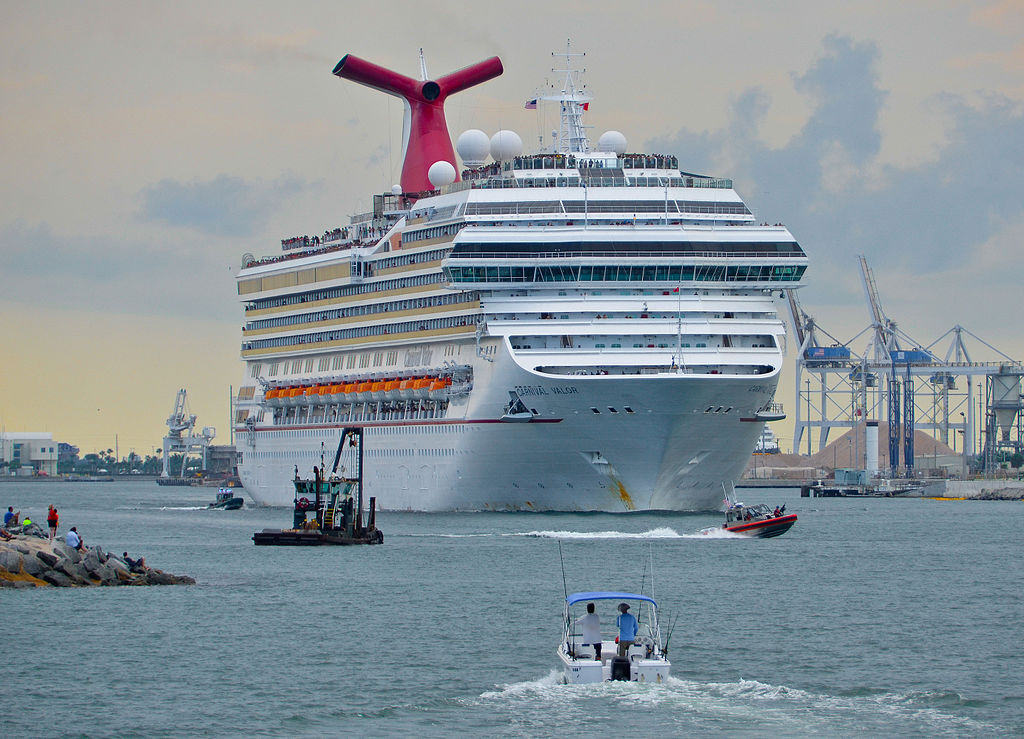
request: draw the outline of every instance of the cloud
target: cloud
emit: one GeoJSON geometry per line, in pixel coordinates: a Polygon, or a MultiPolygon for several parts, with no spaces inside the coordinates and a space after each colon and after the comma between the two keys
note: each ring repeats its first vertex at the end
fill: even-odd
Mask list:
{"type": "Polygon", "coordinates": [[[222,239],[185,241],[165,234],[145,238],[114,235],[94,236],[61,234],[45,223],[29,224],[19,221],[0,228],[0,309],[36,319],[42,306],[52,315],[65,310],[65,320],[74,320],[85,314],[118,316],[204,318],[233,315],[233,268],[244,245],[222,239]],[[188,265],[189,279],[183,279],[182,264],[188,265]]]}
{"type": "Polygon", "coordinates": [[[140,216],[143,221],[188,228],[207,234],[222,236],[250,236],[257,233],[266,225],[269,215],[283,200],[306,191],[310,185],[296,178],[280,178],[273,182],[247,181],[235,176],[220,175],[211,180],[182,183],[168,178],[142,190],[140,216]]]}
{"type": "Polygon", "coordinates": [[[859,43],[845,37],[828,36],[821,55],[805,73],[793,77],[796,90],[812,102],[810,118],[784,146],[771,148],[755,134],[773,100],[762,88],[745,91],[734,100],[728,124],[718,131],[695,132],[683,130],[670,139],[654,142],[652,149],[678,154],[684,169],[735,178],[736,187],[760,221],[785,221],[810,257],[807,287],[801,292],[804,305],[827,315],[830,306],[846,306],[832,313],[851,325],[867,323],[855,255],[865,254],[877,276],[881,292],[897,301],[910,281],[930,287],[930,302],[901,307],[916,312],[924,334],[935,328],[929,322],[951,325],[958,319],[978,325],[989,319],[982,310],[959,304],[954,317],[944,293],[987,295],[984,308],[988,315],[1011,314],[1016,309],[1014,291],[990,291],[998,276],[978,265],[1001,264],[1004,274],[1020,274],[1024,267],[1024,250],[1014,247],[1012,234],[1019,234],[1024,218],[1020,174],[1024,169],[1024,110],[1020,104],[998,95],[964,97],[948,93],[933,97],[927,104],[949,118],[945,141],[931,161],[902,167],[881,162],[886,91],[881,89],[876,67],[880,50],[872,43],[859,43]]]}

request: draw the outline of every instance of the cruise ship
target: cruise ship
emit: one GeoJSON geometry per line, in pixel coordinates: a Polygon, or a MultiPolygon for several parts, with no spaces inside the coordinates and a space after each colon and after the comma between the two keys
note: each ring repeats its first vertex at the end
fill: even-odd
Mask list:
{"type": "Polygon", "coordinates": [[[421,78],[406,77],[349,54],[333,69],[336,76],[400,97],[405,103],[402,183],[372,198],[372,209],[315,235],[283,239],[279,255],[258,259],[245,254],[236,287],[245,313],[241,350],[246,369],[234,408],[241,483],[257,504],[291,505],[294,477],[331,463],[344,427],[364,427],[365,488],[383,510],[446,511],[611,511],[715,509],[741,474],[767,422],[784,416],[773,400],[785,352],[785,324],[778,313],[785,291],[799,286],[808,262],[786,226],[757,223],[729,180],[686,172],[672,155],[629,153],[625,135],[610,130],[591,143],[584,120],[590,102],[575,53],[566,50],[558,84],[525,104],[558,111],[558,129],[530,155],[513,131],[465,131],[453,147],[443,111],[446,97],[501,74],[501,61],[494,57],[432,80],[421,58],[421,78]]]}

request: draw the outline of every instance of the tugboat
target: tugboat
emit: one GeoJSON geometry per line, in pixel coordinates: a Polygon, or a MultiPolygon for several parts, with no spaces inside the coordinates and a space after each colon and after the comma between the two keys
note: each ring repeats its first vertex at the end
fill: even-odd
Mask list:
{"type": "Polygon", "coordinates": [[[710,528],[701,531],[706,535],[718,530],[723,530],[752,537],[763,538],[778,536],[788,531],[797,520],[797,514],[785,514],[785,505],[773,510],[764,504],[746,506],[740,502],[731,502],[726,510],[726,521],[720,529],[710,528]]]}
{"type": "Polygon", "coordinates": [[[210,509],[236,510],[243,507],[244,501],[242,497],[235,495],[234,490],[230,487],[221,487],[218,491],[215,501],[206,507],[210,509]]]}
{"type": "Polygon", "coordinates": [[[255,545],[297,546],[379,544],[383,543],[383,533],[375,527],[376,497],[370,497],[368,514],[365,527],[362,519],[363,431],[361,427],[344,428],[331,473],[325,480],[323,458],[320,468],[314,466],[312,479],[300,479],[296,470],[292,529],[266,529],[253,535],[255,545]],[[346,441],[357,451],[355,475],[350,477],[338,474],[339,463],[346,441]]]}

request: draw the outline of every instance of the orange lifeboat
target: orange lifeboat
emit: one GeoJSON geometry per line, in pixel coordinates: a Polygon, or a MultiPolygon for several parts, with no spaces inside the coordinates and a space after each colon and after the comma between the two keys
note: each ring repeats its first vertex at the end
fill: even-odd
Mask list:
{"type": "Polygon", "coordinates": [[[303,395],[302,400],[303,404],[312,405],[317,404],[320,399],[320,385],[314,385],[304,388],[302,395],[303,395]]]}
{"type": "Polygon", "coordinates": [[[356,396],[357,400],[365,402],[371,400],[371,388],[373,383],[369,381],[365,381],[358,384],[356,390],[356,396]]]}
{"type": "Polygon", "coordinates": [[[399,382],[397,392],[397,397],[404,399],[411,399],[414,397],[413,393],[413,389],[415,378],[409,378],[399,382]]]}
{"type": "Polygon", "coordinates": [[[412,397],[418,399],[424,399],[428,397],[431,383],[434,378],[428,377],[423,377],[415,380],[412,389],[412,397]]]}
{"type": "Polygon", "coordinates": [[[328,397],[332,403],[341,403],[345,401],[344,383],[337,383],[329,386],[328,397]]]}
{"type": "Polygon", "coordinates": [[[273,407],[278,407],[281,405],[280,394],[281,390],[278,388],[269,388],[264,395],[264,404],[273,407]]]}
{"type": "Polygon", "coordinates": [[[346,383],[343,388],[344,392],[344,398],[345,402],[355,402],[357,399],[357,388],[358,384],[354,382],[350,383],[346,383]]]}
{"type": "Polygon", "coordinates": [[[429,397],[432,399],[441,399],[447,397],[447,389],[451,382],[450,378],[436,378],[431,384],[429,388],[429,397]]]}
{"type": "Polygon", "coordinates": [[[394,379],[385,381],[384,388],[384,400],[396,400],[400,398],[399,390],[401,381],[397,379],[394,379]]]}
{"type": "Polygon", "coordinates": [[[301,404],[303,399],[303,388],[300,386],[296,386],[285,390],[283,396],[285,399],[285,405],[294,406],[301,404]]]}
{"type": "Polygon", "coordinates": [[[376,401],[384,400],[385,395],[384,389],[386,382],[383,380],[372,382],[371,389],[371,398],[376,401]]]}

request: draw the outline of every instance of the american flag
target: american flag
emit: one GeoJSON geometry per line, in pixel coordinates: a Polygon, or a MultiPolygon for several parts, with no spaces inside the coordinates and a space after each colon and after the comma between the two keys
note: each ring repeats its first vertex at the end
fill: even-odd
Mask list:
{"type": "Polygon", "coordinates": [[[524,108],[529,110],[533,110],[537,109],[538,105],[538,99],[535,98],[530,100],[525,103],[524,108]]]}

